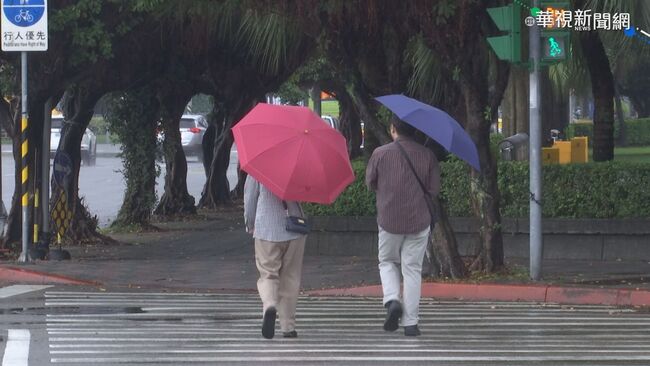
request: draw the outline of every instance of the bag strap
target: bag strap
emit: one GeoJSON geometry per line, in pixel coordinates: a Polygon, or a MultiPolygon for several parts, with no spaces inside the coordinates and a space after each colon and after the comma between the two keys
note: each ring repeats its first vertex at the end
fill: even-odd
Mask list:
{"type": "MultiPolygon", "coordinates": [[[[403,147],[399,142],[400,141],[395,141],[396,144],[407,162],[409,166],[421,188],[426,200],[427,198],[430,202],[432,199],[429,193],[426,188],[422,181],[415,170],[415,169],[408,155],[403,147]]],[[[433,218],[434,213],[435,212],[430,212],[433,218]]],[[[430,208],[428,204],[427,206],[429,208],[430,208]]]]}
{"type": "MultiPolygon", "coordinates": [[[[288,206],[285,200],[282,200],[283,206],[285,210],[287,217],[289,217],[290,216],[288,210],[288,206]]],[[[305,219],[305,215],[303,210],[300,204],[298,202],[297,204],[301,214],[301,218],[305,219]]]]}

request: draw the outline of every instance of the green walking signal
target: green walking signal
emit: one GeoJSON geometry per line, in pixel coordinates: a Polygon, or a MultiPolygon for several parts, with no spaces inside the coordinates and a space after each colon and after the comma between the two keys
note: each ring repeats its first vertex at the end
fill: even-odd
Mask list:
{"type": "Polygon", "coordinates": [[[489,15],[497,26],[500,31],[508,33],[506,35],[487,37],[487,40],[499,59],[515,63],[521,63],[521,7],[515,4],[501,7],[486,9],[489,15]]]}

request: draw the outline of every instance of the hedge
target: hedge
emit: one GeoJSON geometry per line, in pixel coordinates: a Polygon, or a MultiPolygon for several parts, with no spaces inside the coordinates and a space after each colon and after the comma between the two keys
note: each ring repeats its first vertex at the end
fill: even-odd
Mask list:
{"type": "MultiPolygon", "coordinates": [[[[625,121],[626,129],[626,142],[628,146],[645,146],[650,145],[650,118],[645,118],[643,119],[634,119],[625,121]]],[[[570,139],[577,136],[588,136],[590,146],[593,139],[593,123],[589,122],[587,123],[574,123],[567,126],[565,130],[565,135],[567,139],[570,139]]],[[[614,137],[615,141],[618,138],[619,134],[618,124],[615,124],[614,137]]]]}
{"type": "MultiPolygon", "coordinates": [[[[565,165],[548,165],[543,167],[543,216],[551,218],[650,218],[650,164],[622,162],[609,162],[565,165]]],[[[529,181],[528,166],[526,162],[500,162],[498,183],[501,195],[501,212],[504,217],[527,217],[529,206],[529,181]]],[[[364,163],[356,160],[353,165],[357,179],[331,206],[315,205],[307,205],[307,211],[310,215],[325,216],[371,216],[376,214],[374,195],[366,189],[364,183],[364,163]]],[[[469,199],[469,177],[466,164],[458,161],[441,163],[443,185],[441,195],[450,216],[461,217],[472,216],[469,199]]]]}

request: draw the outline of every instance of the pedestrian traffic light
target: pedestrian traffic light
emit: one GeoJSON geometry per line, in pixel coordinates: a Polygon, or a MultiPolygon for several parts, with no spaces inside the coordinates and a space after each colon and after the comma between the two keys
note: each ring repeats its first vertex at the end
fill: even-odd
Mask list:
{"type": "Polygon", "coordinates": [[[571,12],[569,2],[563,1],[542,1],[540,11],[537,16],[537,24],[541,27],[542,63],[548,65],[566,60],[570,55],[569,29],[573,27],[573,16],[571,12]]]}
{"type": "Polygon", "coordinates": [[[564,61],[567,57],[567,52],[566,37],[560,35],[554,34],[549,35],[542,35],[542,60],[547,62],[558,61],[564,61]]]}
{"type": "Polygon", "coordinates": [[[507,32],[509,34],[498,36],[488,37],[487,40],[499,59],[516,63],[521,63],[521,7],[515,4],[511,4],[506,6],[487,9],[488,13],[500,31],[507,32]]]}

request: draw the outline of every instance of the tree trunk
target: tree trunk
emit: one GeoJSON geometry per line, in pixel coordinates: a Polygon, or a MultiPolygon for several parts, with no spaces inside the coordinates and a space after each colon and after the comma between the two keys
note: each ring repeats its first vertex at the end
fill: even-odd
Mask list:
{"type": "Polygon", "coordinates": [[[595,161],[608,161],[614,159],[614,107],[613,103],[614,95],[614,82],[608,58],[598,32],[579,32],[579,38],[583,54],[589,55],[586,60],[591,80],[594,103],[593,157],[595,161]]]}
{"type": "Polygon", "coordinates": [[[161,105],[164,105],[168,112],[162,118],[162,125],[164,133],[163,150],[166,168],[164,192],[157,207],[153,212],[157,215],[170,216],[177,215],[196,214],[195,198],[189,194],[187,188],[187,161],[181,143],[181,135],[179,129],[180,121],[188,101],[190,100],[191,96],[168,95],[161,97],[161,105]]]}
{"type": "Polygon", "coordinates": [[[126,188],[122,205],[112,226],[126,226],[131,225],[148,226],[156,201],[155,182],[158,174],[156,163],[156,149],[157,139],[155,131],[159,114],[159,106],[152,89],[147,87],[126,93],[117,98],[112,102],[119,104],[113,107],[116,112],[110,115],[111,124],[118,134],[122,143],[122,158],[124,165],[123,171],[126,184],[126,188]]]}
{"type": "Polygon", "coordinates": [[[242,198],[243,198],[244,192],[244,187],[247,176],[246,172],[242,170],[240,165],[238,162],[237,168],[237,172],[238,178],[237,183],[235,187],[231,192],[231,198],[232,200],[236,200],[242,198]]]}
{"type": "Polygon", "coordinates": [[[618,126],[618,134],[616,143],[620,146],[624,146],[627,144],[626,139],[626,127],[624,114],[622,105],[621,96],[619,92],[619,88],[615,84],[615,98],[616,114],[616,118],[618,126]]]}
{"type": "Polygon", "coordinates": [[[514,134],[519,133],[529,133],[529,74],[528,69],[517,67],[512,67],[513,72],[511,75],[515,78],[514,82],[516,86],[515,115],[515,129],[514,134]]]}
{"type": "Polygon", "coordinates": [[[459,254],[455,235],[451,226],[446,211],[437,197],[434,202],[434,206],[436,210],[436,214],[438,219],[429,243],[429,249],[434,255],[437,265],[438,271],[437,275],[444,278],[450,278],[457,279],[465,277],[467,272],[466,268],[459,254]]]}
{"type": "MultiPolygon", "coordinates": [[[[231,203],[230,187],[227,176],[227,172],[230,161],[230,153],[234,140],[232,135],[231,128],[236,119],[240,118],[244,114],[228,112],[222,107],[218,107],[215,103],[210,127],[211,131],[206,132],[206,136],[213,136],[212,142],[206,144],[206,137],[204,137],[204,148],[206,151],[208,146],[212,146],[212,151],[209,152],[210,160],[206,159],[204,164],[208,164],[207,177],[199,203],[199,207],[204,208],[214,209],[220,204],[227,204],[231,203]]],[[[236,106],[244,105],[240,100],[236,106]]]]}
{"type": "Polygon", "coordinates": [[[215,143],[215,153],[211,165],[210,172],[203,190],[201,199],[199,203],[199,207],[213,209],[222,204],[227,204],[231,203],[230,191],[230,187],[227,175],[227,170],[229,166],[230,158],[230,151],[234,142],[229,126],[226,131],[221,134],[216,134],[215,143]],[[223,139],[222,142],[217,140],[223,139]]]}
{"type": "Polygon", "coordinates": [[[479,216],[482,223],[479,234],[482,245],[470,270],[491,273],[504,265],[504,257],[501,227],[501,219],[499,209],[499,194],[497,182],[497,166],[490,149],[489,130],[489,123],[483,115],[485,107],[488,106],[487,96],[479,90],[471,82],[465,84],[463,90],[467,111],[467,130],[476,142],[481,168],[481,172],[471,169],[471,183],[472,205],[474,213],[479,216]]]}
{"type": "Polygon", "coordinates": [[[365,137],[364,146],[364,154],[370,156],[376,147],[391,142],[392,140],[387,131],[387,127],[378,120],[376,116],[373,103],[376,103],[360,85],[360,81],[352,77],[346,88],[346,90],[351,99],[354,106],[358,114],[364,122],[365,137]]]}
{"type": "Polygon", "coordinates": [[[310,96],[313,102],[314,110],[314,111],[318,116],[322,116],[322,108],[321,93],[320,86],[316,83],[315,83],[310,90],[310,96]]]}
{"type": "Polygon", "coordinates": [[[359,157],[362,153],[361,149],[362,139],[362,134],[360,120],[359,116],[354,108],[352,100],[347,93],[342,92],[337,93],[337,98],[339,102],[340,114],[339,118],[341,131],[346,139],[348,147],[348,152],[351,159],[359,157]]]}
{"type": "MultiPolygon", "coordinates": [[[[62,130],[57,154],[65,153],[69,157],[72,163],[72,173],[62,182],[58,182],[52,177],[51,183],[50,208],[54,206],[61,194],[66,194],[67,208],[72,211],[73,216],[69,223],[67,229],[61,239],[66,243],[80,244],[85,243],[104,243],[112,241],[97,232],[98,224],[97,217],[91,215],[80,201],[78,187],[81,159],[80,147],[83,135],[93,115],[94,106],[99,97],[95,94],[82,87],[75,87],[66,93],[63,100],[65,121],[62,130]]],[[[52,226],[51,231],[55,240],[57,231],[56,220],[51,220],[52,226]]],[[[51,217],[55,217],[51,209],[51,217]]]]}

